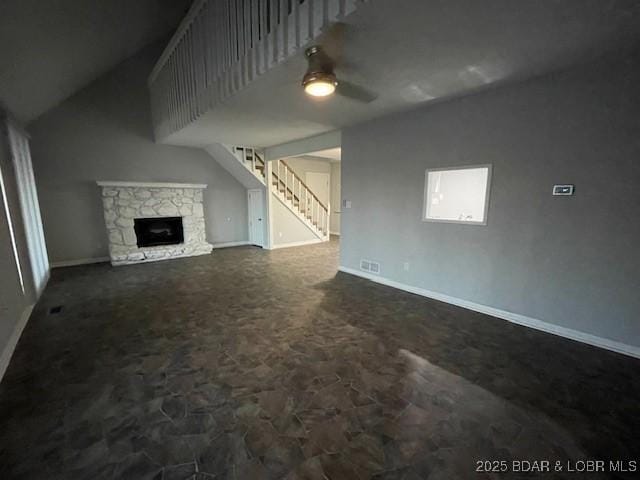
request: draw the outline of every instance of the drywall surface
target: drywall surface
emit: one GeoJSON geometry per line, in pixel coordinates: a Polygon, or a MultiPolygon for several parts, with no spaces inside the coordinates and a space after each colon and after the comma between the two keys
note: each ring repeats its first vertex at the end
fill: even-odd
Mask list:
{"type": "Polygon", "coordinates": [[[155,144],[153,140],[146,79],[163,46],[157,45],[144,50],[41,117],[29,126],[34,167],[50,260],[56,262],[95,258],[109,256],[99,188],[95,180],[145,181],[199,183],[208,183],[204,202],[207,239],[210,243],[244,241],[248,239],[246,190],[204,150],[155,144]]]}
{"type": "Polygon", "coordinates": [[[20,207],[17,186],[5,129],[0,122],[0,171],[2,176],[3,192],[0,192],[0,380],[8,363],[12,352],[9,344],[16,340],[17,332],[21,318],[28,306],[35,302],[35,292],[20,207]],[[24,292],[21,285],[11,234],[11,229],[14,236],[18,260],[22,273],[24,292]],[[6,198],[10,216],[7,216],[4,199],[6,198]]]}
{"type": "Polygon", "coordinates": [[[296,157],[294,158],[286,159],[286,162],[296,174],[309,188],[314,188],[307,176],[308,173],[321,173],[329,175],[329,189],[324,197],[320,192],[313,191],[314,193],[322,203],[326,205],[330,200],[331,178],[331,166],[329,160],[316,159],[312,157],[296,157]]]}
{"type": "Polygon", "coordinates": [[[273,194],[272,201],[273,212],[272,217],[273,225],[274,245],[280,245],[318,240],[318,238],[300,219],[289,210],[275,194],[273,194]]]}
{"type": "Polygon", "coordinates": [[[299,157],[293,157],[285,159],[286,162],[303,181],[305,180],[306,173],[310,172],[325,173],[330,173],[331,171],[330,161],[307,156],[301,156],[299,157]]]}
{"type": "Polygon", "coordinates": [[[308,172],[327,173],[330,175],[330,191],[329,195],[330,209],[330,233],[340,233],[340,199],[341,171],[340,162],[331,162],[325,159],[318,159],[311,156],[302,156],[298,157],[287,158],[286,162],[303,181],[306,181],[306,175],[308,172]]]}
{"type": "Polygon", "coordinates": [[[265,149],[265,156],[266,160],[275,160],[279,159],[332,148],[340,147],[341,143],[341,130],[335,130],[329,132],[281,144],[275,145],[265,149]]]}
{"type": "Polygon", "coordinates": [[[331,162],[331,182],[330,205],[331,210],[330,215],[330,232],[336,234],[340,234],[341,201],[341,162],[331,162]]]}
{"type": "Polygon", "coordinates": [[[511,312],[633,346],[640,346],[640,223],[638,215],[640,204],[640,68],[639,55],[635,54],[600,61],[518,84],[380,119],[342,130],[342,198],[352,202],[352,209],[342,209],[341,266],[358,270],[361,257],[381,262],[381,276],[403,284],[511,312]],[[476,164],[493,164],[487,226],[422,222],[425,169],[476,164]],[[574,197],[552,197],[553,184],[576,184],[574,197]]]}

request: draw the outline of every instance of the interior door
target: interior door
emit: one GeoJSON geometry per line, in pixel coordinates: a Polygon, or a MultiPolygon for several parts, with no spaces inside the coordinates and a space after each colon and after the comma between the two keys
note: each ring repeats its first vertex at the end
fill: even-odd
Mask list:
{"type": "Polygon", "coordinates": [[[308,172],[306,174],[306,183],[307,185],[325,206],[328,206],[329,201],[330,187],[330,176],[328,173],[308,172]]]}
{"type": "Polygon", "coordinates": [[[249,239],[250,243],[257,246],[264,247],[264,196],[262,190],[248,190],[248,205],[249,227],[249,239]]]}

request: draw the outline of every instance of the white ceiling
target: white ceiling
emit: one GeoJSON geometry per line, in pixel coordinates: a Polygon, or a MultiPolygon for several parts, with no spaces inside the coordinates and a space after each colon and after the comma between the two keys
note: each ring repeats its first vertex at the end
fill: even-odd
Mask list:
{"type": "Polygon", "coordinates": [[[367,105],[337,96],[315,101],[303,95],[300,82],[307,65],[301,55],[287,61],[261,77],[243,91],[208,113],[197,122],[167,139],[169,143],[199,145],[221,142],[261,146],[270,146],[349,126],[388,113],[412,108],[444,99],[468,94],[495,85],[523,79],[594,59],[604,54],[640,43],[640,2],[636,0],[549,0],[524,1],[502,0],[393,0],[368,3],[346,19],[347,29],[343,64],[337,70],[338,77],[367,86],[378,94],[378,99],[367,105]]]}
{"type": "Polygon", "coordinates": [[[168,36],[176,27],[190,5],[191,0],[0,0],[0,99],[21,121],[28,122],[59,103],[148,44],[168,36]]]}
{"type": "Polygon", "coordinates": [[[315,158],[328,160],[333,162],[337,162],[341,161],[341,147],[334,148],[318,151],[311,152],[303,155],[309,157],[315,157],[315,158]]]}
{"type": "Polygon", "coordinates": [[[313,157],[325,158],[334,162],[339,162],[342,158],[342,147],[337,147],[335,148],[330,148],[326,150],[321,150],[317,152],[313,152],[306,154],[313,157]]]}

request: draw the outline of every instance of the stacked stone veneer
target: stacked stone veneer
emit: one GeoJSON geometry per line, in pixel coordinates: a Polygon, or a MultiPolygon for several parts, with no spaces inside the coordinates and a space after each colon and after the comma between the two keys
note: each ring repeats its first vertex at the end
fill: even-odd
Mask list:
{"type": "Polygon", "coordinates": [[[203,191],[207,185],[115,182],[97,182],[101,186],[105,221],[108,235],[110,257],[112,265],[121,265],[207,254],[212,252],[212,245],[206,241],[205,224],[203,205],[203,191]],[[133,219],[150,217],[182,217],[184,240],[182,244],[138,248],[133,219]]]}

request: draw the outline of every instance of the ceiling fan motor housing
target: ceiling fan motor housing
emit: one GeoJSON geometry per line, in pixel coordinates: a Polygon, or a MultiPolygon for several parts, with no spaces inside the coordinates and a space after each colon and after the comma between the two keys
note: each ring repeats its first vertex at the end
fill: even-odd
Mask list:
{"type": "Polygon", "coordinates": [[[313,82],[322,82],[331,83],[335,86],[338,84],[337,79],[333,71],[333,66],[331,61],[319,46],[311,46],[305,51],[308,61],[308,68],[302,80],[302,85],[305,86],[313,82]]]}

